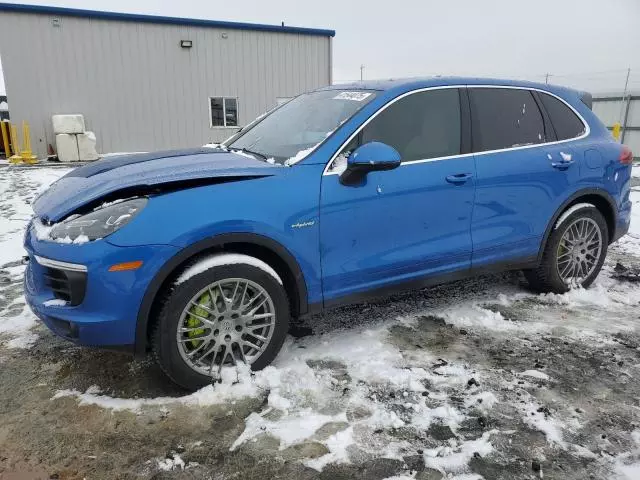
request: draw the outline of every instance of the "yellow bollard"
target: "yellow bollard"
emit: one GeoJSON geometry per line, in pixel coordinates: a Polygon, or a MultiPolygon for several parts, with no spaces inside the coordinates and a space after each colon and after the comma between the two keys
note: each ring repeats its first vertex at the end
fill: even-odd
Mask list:
{"type": "Polygon", "coordinates": [[[29,124],[25,121],[23,121],[23,147],[22,151],[20,155],[23,162],[30,164],[34,164],[38,162],[37,157],[31,152],[30,131],[29,124]]]}
{"type": "Polygon", "coordinates": [[[6,158],[9,158],[11,154],[11,150],[9,144],[9,123],[4,121],[0,121],[0,127],[5,155],[6,158]]]}
{"type": "Polygon", "coordinates": [[[10,124],[10,133],[11,137],[12,149],[14,153],[9,159],[9,163],[14,164],[19,164],[23,163],[22,158],[19,153],[19,147],[17,131],[16,125],[10,124]]]}
{"type": "Polygon", "coordinates": [[[620,139],[621,129],[621,125],[619,122],[615,122],[612,129],[612,134],[615,140],[617,141],[620,139]]]}

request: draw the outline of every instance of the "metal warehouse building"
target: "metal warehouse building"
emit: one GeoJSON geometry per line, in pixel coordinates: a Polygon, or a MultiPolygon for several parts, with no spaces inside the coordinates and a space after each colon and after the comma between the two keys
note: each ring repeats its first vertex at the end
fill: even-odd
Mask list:
{"type": "Polygon", "coordinates": [[[607,127],[612,131],[614,123],[620,123],[621,127],[621,132],[620,141],[630,147],[636,158],[640,156],[640,92],[626,92],[623,94],[619,93],[594,95],[593,100],[593,111],[607,127]]]}
{"type": "Polygon", "coordinates": [[[14,122],[28,121],[31,126],[33,148],[40,157],[47,154],[47,145],[56,145],[50,119],[53,114],[84,114],[87,130],[96,132],[98,152],[144,151],[198,146],[210,141],[221,141],[284,99],[331,83],[333,31],[305,28],[114,13],[51,7],[5,4],[0,3],[0,56],[3,67],[7,94],[11,100],[11,117],[14,122]]]}

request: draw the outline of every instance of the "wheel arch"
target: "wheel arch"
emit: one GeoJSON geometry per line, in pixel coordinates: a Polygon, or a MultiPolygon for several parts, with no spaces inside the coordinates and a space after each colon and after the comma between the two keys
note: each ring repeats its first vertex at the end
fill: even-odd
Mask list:
{"type": "Polygon", "coordinates": [[[547,241],[556,223],[562,214],[570,207],[578,203],[592,203],[600,212],[605,218],[607,225],[609,243],[611,243],[614,237],[616,227],[617,215],[617,209],[613,198],[605,189],[591,188],[587,188],[579,191],[570,196],[557,210],[547,227],[537,257],[537,263],[541,261],[547,241]]]}
{"type": "Polygon", "coordinates": [[[250,233],[227,233],[208,238],[186,247],[165,263],[152,280],[147,288],[137,315],[136,326],[134,353],[139,355],[146,353],[149,342],[149,333],[153,324],[155,312],[159,305],[156,301],[159,294],[167,289],[175,278],[190,262],[201,256],[219,251],[225,251],[250,255],[260,259],[271,266],[282,279],[285,290],[289,300],[292,316],[296,317],[305,314],[309,309],[306,283],[301,269],[295,258],[284,246],[268,237],[262,235],[250,233]]]}

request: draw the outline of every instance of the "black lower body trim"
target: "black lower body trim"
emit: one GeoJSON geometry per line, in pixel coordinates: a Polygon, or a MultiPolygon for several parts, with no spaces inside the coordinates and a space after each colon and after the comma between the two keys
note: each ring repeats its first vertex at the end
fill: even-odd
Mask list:
{"type": "Polygon", "coordinates": [[[628,233],[630,225],[630,224],[625,225],[627,226],[622,227],[618,225],[614,233],[614,235],[610,242],[610,243],[614,243],[615,242],[628,233]]]}
{"type": "Polygon", "coordinates": [[[499,273],[504,271],[530,269],[537,267],[537,258],[534,254],[533,256],[515,259],[507,261],[474,267],[444,274],[433,275],[365,291],[347,295],[337,298],[325,301],[323,306],[321,303],[309,304],[309,312],[306,316],[315,313],[319,313],[326,309],[352,304],[362,303],[376,298],[385,297],[402,292],[424,288],[467,278],[484,274],[499,273]]]}

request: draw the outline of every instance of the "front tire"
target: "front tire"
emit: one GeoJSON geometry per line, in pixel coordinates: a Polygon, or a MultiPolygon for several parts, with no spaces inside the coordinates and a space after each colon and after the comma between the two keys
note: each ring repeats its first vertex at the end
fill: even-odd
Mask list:
{"type": "Polygon", "coordinates": [[[218,379],[222,366],[231,366],[244,362],[254,370],[259,370],[270,364],[278,354],[286,337],[290,318],[289,302],[279,277],[268,265],[252,257],[236,254],[219,254],[203,259],[191,265],[180,275],[163,301],[152,339],[153,352],[157,362],[166,375],[175,383],[189,390],[196,390],[218,379]]]}
{"type": "Polygon", "coordinates": [[[572,288],[581,287],[587,288],[593,283],[600,271],[605,259],[609,241],[607,224],[605,218],[595,206],[590,204],[580,204],[571,208],[569,215],[563,214],[556,224],[547,241],[541,262],[538,268],[524,271],[525,276],[532,289],[541,292],[565,293],[572,288]]]}

